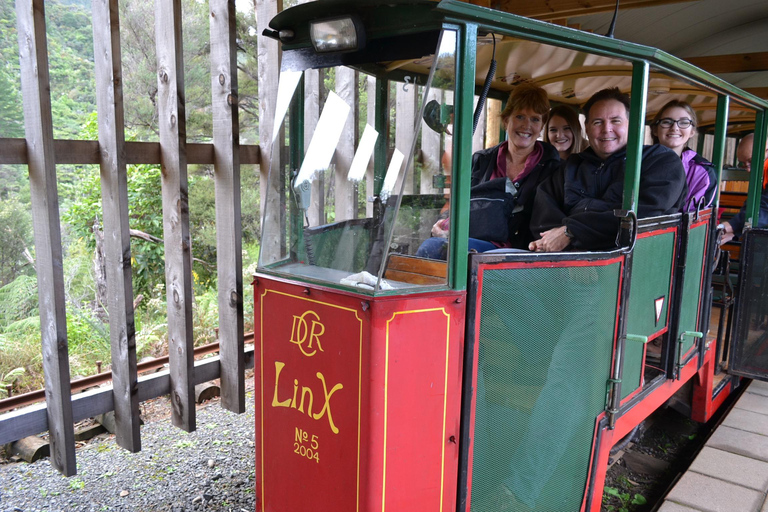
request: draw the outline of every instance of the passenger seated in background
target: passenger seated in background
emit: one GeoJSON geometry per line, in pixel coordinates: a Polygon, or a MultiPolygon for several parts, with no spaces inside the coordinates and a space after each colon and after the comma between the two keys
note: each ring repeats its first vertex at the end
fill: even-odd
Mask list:
{"type": "Polygon", "coordinates": [[[658,111],[651,124],[651,130],[653,142],[672,149],[681,159],[685,170],[688,194],[682,211],[695,211],[703,197],[702,207],[708,207],[711,203],[717,187],[717,178],[713,164],[686,146],[694,133],[697,122],[697,117],[691,105],[684,101],[672,100],[666,104],[658,111]]]}
{"type": "MultiPolygon", "coordinates": [[[[616,240],[620,221],[613,211],[622,207],[630,98],[617,88],[609,88],[597,92],[585,103],[586,127],[590,148],[577,154],[572,154],[556,173],[542,183],[537,191],[532,219],[531,230],[537,239],[528,246],[530,250],[540,252],[561,251],[569,246],[582,250],[608,250],[616,247],[616,240]]],[[[683,206],[687,193],[685,174],[681,161],[674,152],[660,145],[643,147],[637,213],[640,218],[676,213],[683,206]]]]}
{"type": "Polygon", "coordinates": [[[552,109],[549,114],[549,118],[545,128],[543,137],[544,141],[553,145],[558,151],[561,161],[565,161],[571,153],[578,153],[585,149],[588,145],[583,136],[581,124],[577,113],[570,107],[566,105],[560,105],[552,109]]]}
{"type": "MultiPolygon", "coordinates": [[[[746,206],[745,204],[736,215],[728,221],[720,225],[725,231],[719,243],[725,243],[737,236],[741,235],[745,224],[746,206]]],[[[768,227],[768,142],[766,145],[766,158],[764,162],[764,168],[763,189],[760,200],[760,205],[759,216],[756,227],[763,228],[768,227]]],[[[753,150],[754,134],[750,133],[742,139],[737,147],[737,158],[744,166],[750,172],[753,150]]]]}
{"type": "MultiPolygon", "coordinates": [[[[559,167],[558,151],[549,144],[537,140],[546,121],[550,108],[546,92],[535,84],[525,83],[516,87],[511,93],[501,118],[507,133],[507,140],[494,147],[476,152],[472,157],[471,194],[474,198],[484,189],[491,189],[498,183],[500,192],[511,191],[514,203],[507,219],[498,219],[509,232],[505,240],[474,238],[470,229],[469,249],[478,252],[482,252],[500,247],[527,248],[528,243],[533,239],[529,227],[534,195],[538,185],[559,167]]],[[[424,241],[417,251],[416,256],[445,260],[450,219],[440,219],[432,227],[432,237],[424,241]]]]}

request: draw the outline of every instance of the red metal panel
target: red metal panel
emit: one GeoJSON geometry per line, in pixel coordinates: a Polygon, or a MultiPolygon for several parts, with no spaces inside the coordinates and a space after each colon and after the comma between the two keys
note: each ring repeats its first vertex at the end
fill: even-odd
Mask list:
{"type": "Polygon", "coordinates": [[[362,363],[364,346],[363,313],[349,298],[335,297],[333,303],[326,294],[305,294],[297,287],[276,286],[261,289],[256,301],[258,368],[257,423],[258,441],[258,510],[271,511],[296,510],[358,510],[360,478],[360,434],[362,419],[362,363]],[[330,507],[324,496],[334,496],[330,507]]]}
{"type": "Polygon", "coordinates": [[[419,295],[374,297],[258,276],[254,283],[255,299],[256,389],[256,476],[257,512],[396,511],[455,510],[462,362],[462,345],[465,312],[464,293],[448,291],[419,295]]]}
{"type": "MultiPolygon", "coordinates": [[[[450,349],[450,317],[443,306],[438,308],[395,312],[389,320],[382,318],[386,326],[385,382],[384,387],[384,483],[385,494],[382,510],[391,511],[414,510],[442,511],[445,491],[445,456],[449,437],[458,438],[458,431],[455,425],[447,425],[449,386],[448,378],[450,349]],[[445,436],[449,426],[451,433],[445,436]],[[423,342],[434,339],[434,343],[423,342]]],[[[450,457],[457,460],[458,454],[457,443],[453,442],[450,457]]],[[[450,486],[451,494],[455,494],[455,471],[450,486]]],[[[453,389],[452,400],[459,400],[460,395],[453,389]]],[[[456,404],[451,402],[450,407],[455,408],[456,404]]]]}

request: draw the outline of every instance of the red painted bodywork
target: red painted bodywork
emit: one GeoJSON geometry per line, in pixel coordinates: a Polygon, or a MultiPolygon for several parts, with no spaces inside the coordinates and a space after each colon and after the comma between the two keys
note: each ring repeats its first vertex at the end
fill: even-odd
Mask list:
{"type": "Polygon", "coordinates": [[[255,310],[256,510],[265,512],[398,511],[455,510],[458,458],[465,303],[465,292],[447,291],[416,295],[375,297],[258,275],[254,281],[255,310]]]}

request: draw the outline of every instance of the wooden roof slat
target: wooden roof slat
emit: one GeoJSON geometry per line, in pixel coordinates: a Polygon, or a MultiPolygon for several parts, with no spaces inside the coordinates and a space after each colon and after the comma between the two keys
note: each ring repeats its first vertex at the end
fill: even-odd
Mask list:
{"type": "MultiPolygon", "coordinates": [[[[611,12],[615,9],[616,4],[615,0],[528,0],[524,2],[517,0],[491,0],[491,8],[519,15],[546,21],[572,16],[611,12]]],[[[651,7],[676,3],[689,2],[696,0],[621,0],[620,9],[651,7]]],[[[487,0],[473,0],[469,2],[478,5],[484,5],[487,0]]]]}
{"type": "Polygon", "coordinates": [[[685,59],[690,63],[711,73],[716,74],[748,72],[768,71],[768,52],[756,52],[749,53],[696,57],[692,57],[685,59]]]}

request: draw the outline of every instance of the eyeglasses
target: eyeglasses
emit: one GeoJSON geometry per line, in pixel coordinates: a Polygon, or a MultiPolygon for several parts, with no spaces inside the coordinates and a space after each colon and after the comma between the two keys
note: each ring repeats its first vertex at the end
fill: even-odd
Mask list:
{"type": "Polygon", "coordinates": [[[669,118],[664,118],[659,120],[656,124],[662,127],[667,128],[671,128],[676,123],[680,129],[685,129],[690,127],[694,124],[692,120],[688,118],[683,118],[676,120],[669,118]]]}

